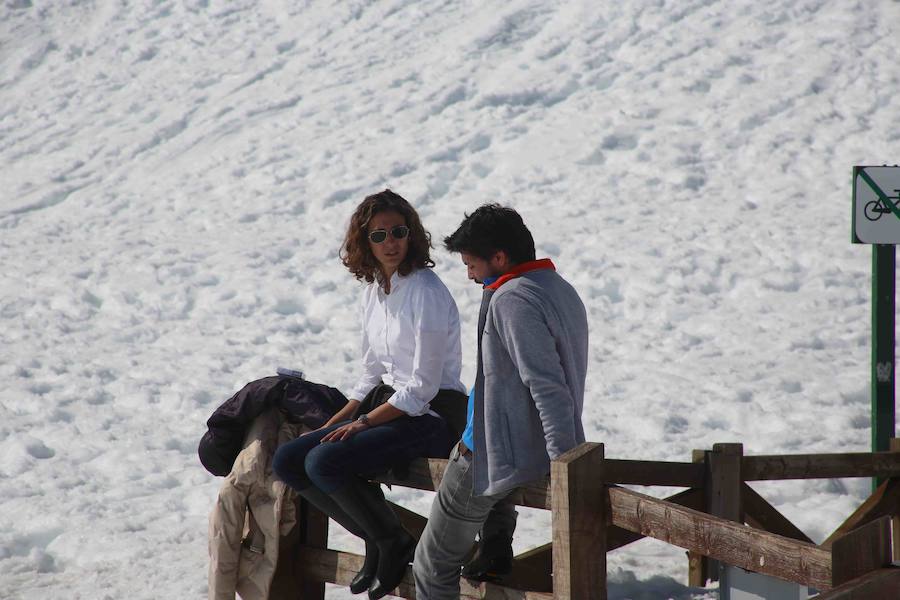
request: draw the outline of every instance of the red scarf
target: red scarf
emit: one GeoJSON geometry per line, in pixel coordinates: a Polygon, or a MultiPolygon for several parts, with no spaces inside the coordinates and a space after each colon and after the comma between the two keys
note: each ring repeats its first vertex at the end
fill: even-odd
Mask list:
{"type": "Polygon", "coordinates": [[[546,269],[555,270],[555,266],[549,258],[545,258],[518,264],[515,266],[492,283],[486,287],[486,289],[497,290],[506,282],[519,276],[527,272],[546,269]]]}

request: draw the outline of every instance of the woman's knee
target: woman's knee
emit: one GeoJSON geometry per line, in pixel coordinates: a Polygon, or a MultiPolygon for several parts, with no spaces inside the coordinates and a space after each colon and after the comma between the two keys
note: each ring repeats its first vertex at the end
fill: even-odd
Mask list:
{"type": "Polygon", "coordinates": [[[355,456],[354,452],[347,452],[341,443],[324,443],[311,450],[306,456],[304,462],[304,470],[311,483],[326,492],[331,492],[345,485],[357,472],[355,456]]]}
{"type": "Polygon", "coordinates": [[[309,451],[304,458],[303,464],[305,472],[314,481],[319,478],[332,476],[334,473],[334,467],[330,456],[332,447],[326,443],[318,446],[309,451]]]}
{"type": "Polygon", "coordinates": [[[289,470],[290,466],[289,452],[287,452],[287,446],[283,445],[276,449],[272,459],[272,470],[280,479],[284,479],[284,476],[290,474],[289,470]]]}
{"type": "Polygon", "coordinates": [[[292,443],[288,443],[279,447],[274,453],[272,461],[272,470],[278,478],[286,483],[295,489],[299,489],[308,485],[308,478],[304,470],[304,460],[306,452],[298,452],[298,450],[292,443]]]}

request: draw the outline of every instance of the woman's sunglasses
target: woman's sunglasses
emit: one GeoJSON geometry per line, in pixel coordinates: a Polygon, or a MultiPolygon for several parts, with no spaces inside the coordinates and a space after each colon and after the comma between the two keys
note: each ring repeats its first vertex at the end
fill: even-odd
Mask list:
{"type": "Polygon", "coordinates": [[[395,226],[389,230],[381,229],[377,229],[373,230],[368,233],[369,240],[373,243],[378,244],[383,243],[387,238],[389,232],[391,237],[398,240],[406,238],[409,233],[409,228],[406,226],[395,226]]]}

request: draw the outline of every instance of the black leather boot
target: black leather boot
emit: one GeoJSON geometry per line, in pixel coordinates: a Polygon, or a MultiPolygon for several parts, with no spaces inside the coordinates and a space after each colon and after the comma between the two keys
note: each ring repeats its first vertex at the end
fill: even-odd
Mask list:
{"type": "Polygon", "coordinates": [[[364,531],[367,539],[373,540],[378,549],[378,560],[375,577],[368,588],[368,596],[370,600],[376,600],[387,595],[400,583],[415,552],[416,540],[402,526],[393,510],[385,499],[379,484],[360,481],[347,485],[331,494],[333,499],[364,531]]]}
{"type": "Polygon", "coordinates": [[[350,583],[349,588],[352,594],[359,594],[367,590],[370,586],[375,578],[377,571],[377,567],[380,554],[377,545],[373,542],[366,540],[365,545],[365,560],[362,568],[350,583]]]}
{"type": "Polygon", "coordinates": [[[417,542],[409,533],[402,529],[398,536],[389,540],[378,542],[380,557],[376,576],[368,590],[368,600],[377,600],[387,595],[399,585],[403,578],[409,565],[412,561],[415,553],[417,542]]]}
{"type": "Polygon", "coordinates": [[[349,587],[353,594],[358,594],[367,590],[375,577],[379,557],[378,548],[374,541],[368,539],[364,530],[329,495],[314,486],[299,491],[298,493],[312,504],[319,510],[334,520],[354,535],[363,539],[366,545],[366,554],[363,566],[351,582],[349,587]]]}
{"type": "Polygon", "coordinates": [[[513,552],[510,538],[500,535],[496,535],[487,539],[479,541],[475,553],[472,558],[462,569],[462,577],[474,581],[495,583],[501,581],[505,575],[509,574],[512,570],[513,552]]]}

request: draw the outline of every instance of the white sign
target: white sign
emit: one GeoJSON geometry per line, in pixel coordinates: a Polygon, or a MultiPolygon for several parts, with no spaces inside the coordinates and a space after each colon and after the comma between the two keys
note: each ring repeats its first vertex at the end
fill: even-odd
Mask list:
{"type": "Polygon", "coordinates": [[[804,586],[759,574],[746,571],[741,568],[725,565],[720,571],[720,600],[806,600],[809,596],[809,589],[804,586]]]}
{"type": "Polygon", "coordinates": [[[900,166],[866,166],[854,168],[854,178],[853,187],[854,193],[853,210],[854,232],[857,241],[869,244],[900,244],[900,166]]]}

